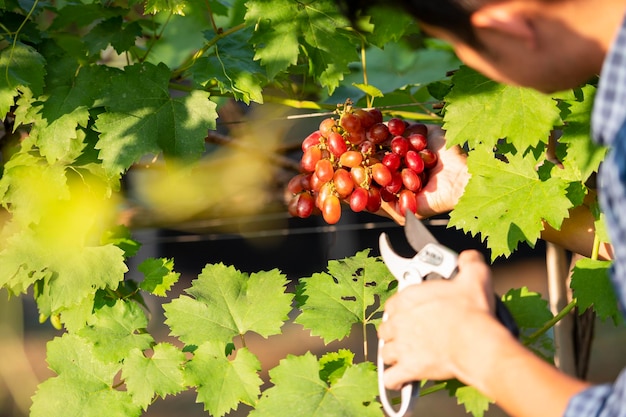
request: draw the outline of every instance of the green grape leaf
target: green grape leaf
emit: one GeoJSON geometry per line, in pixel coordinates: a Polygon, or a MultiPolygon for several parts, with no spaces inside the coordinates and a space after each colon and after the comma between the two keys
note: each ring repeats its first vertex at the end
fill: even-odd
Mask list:
{"type": "Polygon", "coordinates": [[[562,128],[563,134],[559,139],[559,143],[565,145],[557,154],[563,165],[568,171],[564,172],[555,171],[554,175],[565,176],[569,170],[573,172],[568,179],[577,180],[584,183],[592,173],[597,172],[600,165],[606,154],[607,149],[595,143],[591,138],[590,118],[595,92],[595,87],[591,85],[586,85],[581,90],[582,97],[577,100],[563,100],[559,106],[564,109],[563,119],[566,125],[562,128]]]}
{"type": "Polygon", "coordinates": [[[88,321],[88,326],[80,330],[78,334],[94,344],[94,355],[103,360],[113,362],[122,361],[134,347],[141,350],[147,349],[154,340],[151,335],[145,332],[148,321],[146,315],[138,304],[132,301],[119,300],[112,306],[105,305],[96,310],[92,317],[88,321]]]}
{"type": "Polygon", "coordinates": [[[126,226],[118,225],[105,232],[102,239],[102,243],[105,244],[111,243],[123,250],[127,258],[135,256],[141,247],[141,243],[133,239],[130,230],[126,226]]]}
{"type": "Polygon", "coordinates": [[[455,396],[459,405],[463,405],[467,413],[472,414],[473,417],[483,417],[485,412],[488,411],[490,404],[494,402],[473,387],[464,385],[457,380],[451,380],[446,382],[446,388],[449,392],[450,396],[455,396]]]}
{"type": "Polygon", "coordinates": [[[257,373],[261,370],[261,365],[258,359],[246,348],[237,349],[236,357],[230,361],[225,354],[225,345],[221,343],[207,343],[201,344],[194,352],[194,356],[185,367],[185,373],[187,384],[197,387],[197,402],[203,402],[205,411],[209,411],[210,415],[220,417],[237,408],[239,403],[250,405],[255,404],[261,392],[260,387],[263,382],[257,373]]]}
{"type": "Polygon", "coordinates": [[[57,13],[48,30],[55,31],[69,26],[76,27],[85,27],[97,21],[119,15],[124,12],[124,9],[115,7],[107,7],[101,4],[93,2],[88,4],[72,3],[67,4],[60,8],[56,9],[57,13]]]}
{"type": "Polygon", "coordinates": [[[521,331],[524,332],[524,328],[533,330],[542,327],[548,321],[554,317],[549,308],[548,303],[540,294],[531,291],[526,287],[512,289],[502,296],[502,300],[512,315],[521,331]]]}
{"type": "Polygon", "coordinates": [[[534,335],[537,330],[541,328],[554,317],[549,307],[548,302],[537,293],[529,291],[527,287],[523,287],[518,289],[512,289],[502,296],[502,300],[512,315],[520,331],[520,338],[528,342],[528,347],[540,356],[549,361],[553,359],[555,351],[554,341],[550,333],[545,333],[538,338],[534,335]]]}
{"type": "Polygon", "coordinates": [[[77,335],[66,334],[49,342],[47,348],[47,360],[50,367],[58,376],[50,378],[39,385],[38,389],[33,398],[30,415],[34,417],[47,417],[53,415],[90,417],[100,417],[105,409],[107,416],[122,417],[132,417],[141,415],[141,408],[133,405],[131,396],[126,392],[118,390],[113,387],[114,379],[121,365],[101,361],[94,356],[93,345],[77,335]]]}
{"type": "Polygon", "coordinates": [[[45,60],[41,54],[33,48],[20,42],[16,42],[15,44],[0,51],[0,117],[3,118],[14,104],[14,99],[17,95],[20,88],[26,87],[36,96],[40,95],[43,91],[45,70],[45,60]]]}
{"type": "Polygon", "coordinates": [[[245,18],[247,24],[255,27],[255,32],[251,40],[256,49],[255,59],[260,61],[267,71],[268,77],[272,79],[280,72],[297,63],[301,48],[306,55],[310,72],[326,87],[331,95],[349,69],[348,64],[358,60],[356,39],[339,30],[347,26],[347,21],[339,12],[334,2],[327,0],[316,0],[305,4],[284,0],[253,0],[246,3],[248,8],[245,18]]]}
{"type": "MultiPolygon", "coordinates": [[[[262,88],[264,81],[262,76],[263,70],[259,63],[254,60],[254,51],[249,43],[250,31],[244,30],[219,40],[216,45],[213,55],[197,59],[190,71],[195,81],[201,85],[205,86],[215,80],[222,93],[229,92],[233,94],[235,98],[248,104],[252,101],[263,103],[262,88]]],[[[205,35],[209,39],[215,35],[211,32],[205,35]]]]}
{"type": "Polygon", "coordinates": [[[612,261],[603,261],[584,258],[576,262],[573,272],[570,285],[577,302],[581,314],[591,307],[602,321],[611,318],[617,324],[621,322],[622,318],[619,310],[617,297],[608,272],[612,261]]]}
{"type": "Polygon", "coordinates": [[[187,4],[187,0],[146,0],[144,10],[146,14],[156,14],[160,12],[167,12],[178,15],[184,15],[187,4]]]}
{"type": "Polygon", "coordinates": [[[150,258],[145,260],[138,266],[138,270],[146,276],[140,285],[141,289],[157,296],[165,297],[173,285],[178,281],[180,274],[173,271],[174,265],[174,260],[172,259],[159,258],[159,259],[150,258]]]}
{"type": "Polygon", "coordinates": [[[352,351],[345,349],[341,349],[336,352],[329,352],[323,355],[319,360],[320,370],[319,375],[321,380],[330,385],[334,385],[344,374],[349,367],[353,365],[354,354],[352,351]]]}
{"type": "Polygon", "coordinates": [[[541,179],[535,168],[539,161],[530,153],[524,156],[520,153],[507,155],[508,162],[497,159],[489,146],[481,146],[470,153],[467,162],[471,177],[459,202],[450,215],[450,225],[464,230],[474,235],[480,233],[492,251],[492,260],[502,255],[509,256],[521,241],[534,246],[543,228],[542,220],[546,221],[553,227],[559,230],[563,219],[569,216],[569,210],[573,205],[566,195],[570,182],[557,178],[541,179]]]}
{"type": "Polygon", "coordinates": [[[453,87],[446,96],[446,102],[443,127],[446,131],[447,146],[468,144],[471,149],[482,143],[490,147],[495,146],[498,140],[505,138],[523,153],[528,147],[535,147],[541,143],[546,143],[553,127],[562,124],[556,101],[549,96],[532,89],[503,85],[492,81],[475,71],[463,66],[452,77],[453,87]]]}
{"type": "Polygon", "coordinates": [[[371,363],[366,362],[348,367],[342,376],[331,385],[320,379],[320,365],[316,357],[309,352],[302,356],[288,355],[285,359],[281,360],[279,365],[269,371],[271,382],[275,385],[264,392],[255,410],[250,413],[250,417],[367,417],[371,416],[382,417],[382,412],[379,403],[375,401],[378,392],[377,385],[377,375],[371,363]]]}
{"type": "Polygon", "coordinates": [[[348,336],[354,324],[359,323],[366,324],[370,323],[375,324],[381,319],[373,314],[379,312],[386,299],[392,294],[389,288],[394,279],[384,264],[379,259],[368,256],[370,250],[364,250],[351,257],[341,260],[330,261],[328,265],[328,273],[317,273],[309,277],[301,279],[298,285],[296,300],[301,311],[295,322],[311,330],[312,334],[322,337],[326,343],[348,336]]]}
{"type": "Polygon", "coordinates": [[[80,39],[85,43],[90,54],[95,55],[99,53],[110,45],[115,49],[117,53],[121,54],[128,50],[135,45],[136,39],[142,35],[141,25],[137,21],[126,24],[125,25],[121,16],[114,16],[99,23],[84,36],[80,39]]]}
{"type": "Polygon", "coordinates": [[[375,6],[368,9],[369,16],[361,18],[357,23],[369,43],[380,48],[385,48],[389,45],[396,43],[410,30],[414,30],[415,26],[414,21],[410,15],[403,10],[390,7],[379,6],[375,6]]]}
{"type": "Polygon", "coordinates": [[[125,382],[128,392],[132,397],[135,404],[146,410],[156,395],[164,399],[168,395],[174,395],[185,389],[183,366],[186,360],[185,354],[173,345],[166,343],[159,343],[153,347],[153,353],[147,357],[140,349],[133,349],[125,359],[122,371],[122,377],[125,382]]]}
{"type": "Polygon", "coordinates": [[[231,266],[220,264],[206,266],[187,292],[190,296],[183,295],[164,306],[167,323],[174,334],[187,344],[200,345],[206,341],[213,341],[226,343],[231,342],[234,336],[242,335],[249,331],[255,332],[264,337],[280,333],[280,329],[286,320],[291,309],[292,294],[285,293],[286,277],[277,270],[257,272],[249,275],[239,271],[231,266]]]}
{"type": "Polygon", "coordinates": [[[157,66],[147,63],[130,66],[113,78],[103,93],[104,97],[99,103],[105,106],[108,111],[99,115],[96,121],[96,130],[102,134],[95,148],[99,149],[103,165],[112,172],[121,172],[145,155],[163,152],[167,157],[180,158],[199,158],[205,149],[204,140],[209,130],[214,129],[217,116],[215,103],[209,100],[208,93],[195,90],[182,98],[172,98],[169,93],[168,86],[171,73],[163,63],[157,66]]]}

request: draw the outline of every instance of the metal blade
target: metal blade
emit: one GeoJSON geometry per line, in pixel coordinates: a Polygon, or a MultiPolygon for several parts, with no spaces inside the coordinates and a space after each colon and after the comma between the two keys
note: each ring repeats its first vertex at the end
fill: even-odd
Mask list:
{"type": "Polygon", "coordinates": [[[391,246],[389,239],[386,233],[382,233],[379,237],[379,246],[381,257],[389,270],[396,279],[400,281],[404,281],[404,276],[407,270],[409,270],[409,266],[412,260],[398,255],[391,246]]]}
{"type": "Polygon", "coordinates": [[[413,249],[417,252],[421,251],[423,247],[430,243],[438,243],[438,241],[421,221],[411,212],[408,209],[405,214],[405,223],[404,230],[407,240],[413,249]]]}

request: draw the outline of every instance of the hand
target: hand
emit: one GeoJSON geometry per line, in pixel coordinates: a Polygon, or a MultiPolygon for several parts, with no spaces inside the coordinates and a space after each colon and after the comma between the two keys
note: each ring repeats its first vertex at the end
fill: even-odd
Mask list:
{"type": "Polygon", "coordinates": [[[490,329],[494,330],[496,336],[502,333],[500,324],[493,318],[494,301],[489,268],[478,251],[464,251],[459,255],[458,262],[459,272],[453,280],[435,280],[408,287],[395,295],[386,302],[385,311],[388,319],[379,326],[379,335],[385,342],[382,352],[383,361],[390,366],[385,372],[385,385],[390,389],[399,390],[405,383],[425,379],[442,380],[452,378],[466,379],[465,361],[479,361],[484,352],[471,350],[473,346],[479,346],[475,338],[489,337],[490,329]]]}
{"type": "MultiPolygon", "coordinates": [[[[425,186],[417,195],[417,218],[425,218],[447,212],[453,209],[463,192],[469,178],[466,162],[466,155],[461,148],[457,146],[446,148],[445,132],[437,125],[428,125],[428,147],[439,156],[437,164],[430,172],[429,179],[425,186]]],[[[389,216],[400,224],[404,224],[404,213],[397,212],[394,205],[383,202],[379,214],[389,216]]]]}

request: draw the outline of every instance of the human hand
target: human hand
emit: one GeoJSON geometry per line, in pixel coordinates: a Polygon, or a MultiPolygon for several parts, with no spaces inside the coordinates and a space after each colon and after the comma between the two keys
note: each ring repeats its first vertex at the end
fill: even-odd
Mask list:
{"type": "MultiPolygon", "coordinates": [[[[417,202],[417,210],[416,217],[421,218],[426,218],[452,210],[463,192],[469,178],[466,162],[466,155],[460,147],[456,146],[446,149],[445,131],[435,125],[428,125],[428,148],[438,155],[437,165],[429,171],[429,178],[423,189],[416,194],[417,202]]],[[[399,224],[404,224],[404,214],[397,211],[396,205],[383,202],[378,214],[390,217],[399,224]]]]}
{"type": "Polygon", "coordinates": [[[396,294],[387,301],[385,307],[387,318],[379,327],[379,337],[385,341],[381,354],[384,362],[391,366],[384,371],[385,385],[390,389],[399,390],[405,383],[425,379],[442,380],[452,378],[458,378],[467,383],[472,380],[468,372],[467,361],[479,361],[483,354],[478,347],[477,338],[489,337],[490,333],[497,337],[502,334],[502,327],[493,316],[494,301],[489,268],[478,251],[464,251],[459,255],[458,262],[459,271],[453,280],[432,280],[408,287],[396,294]]]}

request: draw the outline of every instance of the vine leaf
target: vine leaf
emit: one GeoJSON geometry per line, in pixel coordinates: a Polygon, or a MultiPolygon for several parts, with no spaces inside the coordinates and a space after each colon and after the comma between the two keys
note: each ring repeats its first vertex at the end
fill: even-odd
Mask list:
{"type": "Polygon", "coordinates": [[[443,128],[447,131],[448,145],[463,145],[467,142],[471,149],[482,143],[488,146],[495,146],[498,140],[505,138],[519,150],[524,151],[529,147],[535,147],[539,144],[547,142],[551,129],[562,124],[556,101],[549,96],[528,88],[515,87],[496,83],[470,68],[463,66],[452,77],[453,88],[446,96],[446,102],[443,128]]]}
{"type": "Polygon", "coordinates": [[[521,340],[528,344],[528,347],[541,357],[552,362],[556,348],[553,340],[549,333],[545,333],[535,340],[528,341],[530,336],[540,329],[549,321],[554,317],[546,300],[538,293],[530,291],[527,287],[510,289],[502,298],[502,300],[510,312],[519,328],[521,340]]]}
{"type": "Polygon", "coordinates": [[[132,301],[119,300],[112,306],[105,305],[96,310],[88,322],[86,327],[80,330],[78,334],[94,344],[94,354],[103,360],[113,362],[122,361],[132,349],[137,348],[143,350],[149,348],[154,340],[150,334],[144,333],[147,326],[147,317],[138,304],[132,301]]]}
{"type": "Polygon", "coordinates": [[[156,259],[152,258],[148,258],[141,263],[138,267],[138,270],[146,276],[140,285],[141,289],[157,296],[164,297],[174,284],[179,281],[180,273],[173,272],[174,264],[174,260],[162,258],[156,259]]]}
{"type": "Polygon", "coordinates": [[[447,381],[446,388],[449,392],[450,396],[456,396],[457,404],[463,405],[467,413],[471,414],[475,417],[483,417],[486,410],[488,411],[490,404],[494,402],[473,387],[464,385],[457,380],[447,381]]]}
{"type": "Polygon", "coordinates": [[[185,291],[191,296],[183,295],[164,306],[167,323],[174,334],[187,344],[200,345],[206,341],[213,341],[227,343],[231,342],[233,337],[252,331],[264,337],[280,333],[281,327],[288,318],[288,314],[291,310],[292,295],[285,292],[286,277],[277,270],[263,271],[249,275],[241,272],[230,266],[220,264],[206,266],[190,288],[185,291]]]}
{"type": "Polygon", "coordinates": [[[364,250],[351,257],[341,260],[330,261],[328,265],[328,273],[317,273],[309,277],[301,279],[297,289],[296,300],[301,311],[295,322],[311,330],[312,334],[322,337],[326,343],[336,340],[340,340],[349,335],[352,326],[356,323],[369,324],[375,324],[381,319],[374,316],[391,294],[389,288],[394,279],[384,264],[379,259],[368,256],[370,250],[364,250]]]}
{"type": "Polygon", "coordinates": [[[42,55],[33,48],[20,42],[16,42],[15,45],[4,49],[0,53],[0,116],[3,118],[14,104],[14,98],[18,93],[18,89],[26,87],[36,96],[40,95],[43,91],[45,71],[45,60],[42,55]]]}
{"type": "Polygon", "coordinates": [[[603,261],[584,258],[577,261],[574,268],[570,285],[572,290],[581,314],[590,307],[594,310],[600,319],[605,320],[611,317],[615,324],[619,324],[622,320],[618,305],[617,297],[608,272],[612,261],[603,261]]]}
{"type": "MultiPolygon", "coordinates": [[[[258,61],[254,61],[254,51],[249,42],[251,30],[244,30],[232,34],[218,41],[213,54],[207,57],[198,58],[190,70],[193,80],[203,86],[216,81],[221,93],[231,92],[235,98],[248,104],[252,101],[263,104],[262,87],[266,81],[262,78],[263,71],[258,61]]],[[[204,35],[208,38],[216,35],[212,32],[208,32],[204,35]]]]}
{"type": "Polygon", "coordinates": [[[383,415],[379,405],[375,400],[378,393],[376,373],[371,363],[362,363],[346,367],[342,376],[331,385],[320,378],[321,365],[313,354],[309,352],[301,356],[288,355],[285,359],[281,360],[278,366],[269,371],[271,382],[275,385],[265,391],[250,417],[368,417],[372,416],[379,417],[383,415]]]}
{"type": "Polygon", "coordinates": [[[204,140],[209,130],[215,129],[217,116],[215,103],[210,101],[208,93],[196,90],[181,98],[171,98],[168,88],[171,72],[164,64],[154,65],[146,63],[131,65],[113,77],[104,92],[100,103],[108,110],[98,116],[95,127],[101,134],[96,147],[99,151],[103,166],[113,172],[121,172],[145,155],[164,153],[166,157],[179,158],[198,158],[205,151],[204,140]]]}
{"type": "Polygon", "coordinates": [[[160,343],[155,345],[151,356],[147,357],[141,349],[132,349],[125,360],[122,370],[122,376],[125,382],[128,393],[133,397],[133,403],[146,410],[156,395],[164,398],[168,395],[174,395],[185,389],[183,366],[186,360],[185,354],[173,345],[166,343],[160,343]]]}
{"type": "Polygon", "coordinates": [[[254,405],[260,394],[260,387],[263,382],[257,373],[261,370],[260,360],[246,348],[237,349],[236,357],[230,361],[225,354],[225,344],[208,342],[199,346],[194,352],[194,356],[185,367],[185,376],[188,384],[197,387],[197,402],[203,402],[205,411],[209,411],[210,415],[220,417],[232,410],[236,409],[239,403],[254,405]]]}
{"type": "Polygon", "coordinates": [[[297,64],[301,48],[304,50],[310,71],[331,94],[343,78],[344,74],[349,73],[349,64],[358,60],[356,40],[339,30],[346,27],[347,23],[344,17],[339,13],[335,3],[328,0],[316,0],[305,4],[288,0],[252,0],[245,3],[248,8],[245,18],[247,24],[255,27],[255,32],[251,40],[256,48],[255,60],[259,60],[266,69],[270,79],[291,66],[297,64]]]}
{"type": "Polygon", "coordinates": [[[47,360],[50,367],[58,376],[50,378],[39,385],[37,392],[33,397],[33,401],[30,412],[31,417],[47,417],[53,415],[92,417],[102,416],[105,409],[107,416],[122,417],[132,417],[141,415],[141,408],[133,404],[131,396],[127,393],[113,388],[114,378],[120,369],[120,364],[101,361],[94,354],[93,345],[77,335],[66,334],[49,342],[47,346],[47,360]]]}
{"type": "Polygon", "coordinates": [[[597,172],[600,165],[606,154],[607,149],[592,141],[590,135],[591,129],[590,116],[596,88],[591,85],[586,85],[579,90],[582,97],[567,98],[559,103],[559,107],[563,109],[563,118],[566,124],[563,128],[563,133],[558,142],[564,146],[559,147],[557,155],[566,169],[554,173],[563,177],[571,172],[569,179],[585,183],[592,173],[597,172]]]}
{"type": "Polygon", "coordinates": [[[542,220],[546,221],[553,227],[559,230],[563,219],[569,216],[568,211],[573,205],[566,195],[570,182],[559,178],[540,178],[535,168],[539,161],[531,154],[507,154],[508,163],[497,159],[489,146],[482,146],[470,153],[467,162],[471,177],[459,202],[450,215],[450,225],[464,230],[474,235],[481,233],[492,252],[492,260],[502,255],[507,256],[511,254],[520,242],[526,242],[533,248],[543,228],[542,220]]]}

